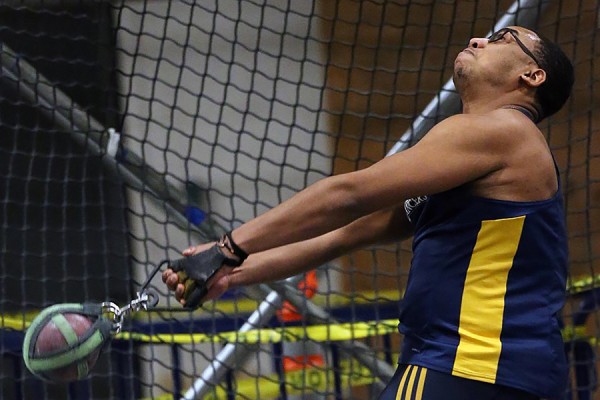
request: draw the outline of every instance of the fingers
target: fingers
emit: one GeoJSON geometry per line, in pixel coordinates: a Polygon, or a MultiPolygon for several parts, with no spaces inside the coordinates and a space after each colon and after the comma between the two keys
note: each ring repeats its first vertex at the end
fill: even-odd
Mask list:
{"type": "MultiPolygon", "coordinates": [[[[200,304],[205,301],[215,299],[224,293],[229,288],[229,280],[227,276],[232,270],[232,268],[223,266],[206,282],[206,288],[199,293],[195,291],[199,282],[189,278],[183,269],[183,265],[176,264],[182,260],[175,260],[170,267],[165,270],[162,274],[162,280],[169,290],[174,291],[175,297],[180,304],[185,305],[187,299],[193,303],[198,300],[200,304]],[[193,292],[195,296],[204,296],[200,299],[189,299],[193,292]]],[[[214,246],[214,242],[189,247],[182,252],[184,257],[192,256],[209,249],[214,246]]]]}
{"type": "Polygon", "coordinates": [[[196,248],[198,246],[192,246],[194,247],[190,247],[182,251],[182,254],[187,257],[193,255],[197,253],[196,248]]]}
{"type": "Polygon", "coordinates": [[[185,284],[181,283],[179,284],[178,284],[175,290],[175,297],[178,302],[183,305],[185,305],[185,284]]]}
{"type": "Polygon", "coordinates": [[[186,301],[197,286],[197,282],[191,279],[189,279],[184,271],[180,271],[176,272],[169,268],[162,273],[162,280],[170,290],[174,291],[175,297],[180,304],[185,305],[186,301]]]}
{"type": "Polygon", "coordinates": [[[187,283],[187,287],[189,287],[189,283],[194,282],[187,279],[187,275],[182,271],[176,272],[169,268],[162,273],[162,280],[170,290],[174,291],[176,300],[183,305],[185,304],[186,290],[186,281],[187,283]]]}
{"type": "Polygon", "coordinates": [[[175,290],[179,282],[179,278],[177,274],[171,269],[169,268],[163,272],[162,275],[162,280],[170,290],[175,290]]]}
{"type": "Polygon", "coordinates": [[[184,280],[182,285],[178,285],[178,287],[175,294],[177,299],[181,302],[181,300],[183,300],[188,299],[191,293],[195,290],[197,286],[197,282],[193,280],[189,279],[185,279],[187,280],[184,280]]]}

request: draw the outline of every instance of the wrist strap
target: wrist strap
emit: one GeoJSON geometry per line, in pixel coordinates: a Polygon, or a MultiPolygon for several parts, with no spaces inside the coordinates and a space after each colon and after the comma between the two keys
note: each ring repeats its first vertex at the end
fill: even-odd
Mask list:
{"type": "MultiPolygon", "coordinates": [[[[228,248],[233,254],[239,257],[242,262],[249,257],[248,253],[246,252],[238,246],[235,242],[232,237],[232,231],[229,231],[224,235],[227,240],[229,245],[228,248]]],[[[223,240],[223,241],[226,245],[227,242],[223,240]]]]}

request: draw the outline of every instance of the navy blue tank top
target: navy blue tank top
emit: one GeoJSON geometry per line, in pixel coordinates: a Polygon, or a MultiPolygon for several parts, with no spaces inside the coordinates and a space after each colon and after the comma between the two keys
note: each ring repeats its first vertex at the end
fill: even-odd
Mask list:
{"type": "Polygon", "coordinates": [[[407,288],[401,304],[399,329],[405,335],[400,363],[418,365],[461,377],[523,389],[543,397],[560,397],[566,388],[567,367],[558,319],[565,300],[567,271],[567,240],[560,188],[550,200],[530,202],[516,202],[495,200],[472,196],[462,187],[447,192],[405,201],[405,207],[408,218],[414,226],[413,257],[407,288]]]}

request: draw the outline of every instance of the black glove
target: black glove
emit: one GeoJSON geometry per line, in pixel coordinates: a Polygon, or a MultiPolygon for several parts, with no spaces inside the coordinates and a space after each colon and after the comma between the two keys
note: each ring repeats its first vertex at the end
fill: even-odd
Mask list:
{"type": "Polygon", "coordinates": [[[227,257],[221,250],[219,246],[215,245],[206,250],[194,255],[176,260],[170,262],[170,268],[178,274],[180,282],[184,283],[185,288],[183,297],[186,302],[184,308],[195,309],[203,305],[199,302],[206,295],[208,291],[206,284],[209,279],[224,265],[235,267],[241,265],[241,261],[227,257]]]}

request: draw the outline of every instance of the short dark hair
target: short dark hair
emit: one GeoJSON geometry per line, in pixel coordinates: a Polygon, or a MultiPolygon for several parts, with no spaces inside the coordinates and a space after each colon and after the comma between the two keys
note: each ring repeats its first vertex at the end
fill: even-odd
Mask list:
{"type": "Polygon", "coordinates": [[[541,120],[552,115],[561,109],[569,97],[571,93],[574,81],[574,72],[572,63],[559,46],[553,42],[544,37],[540,36],[540,41],[534,51],[540,62],[540,66],[546,73],[546,81],[537,88],[536,99],[541,108],[541,114],[539,120],[541,120]]]}

